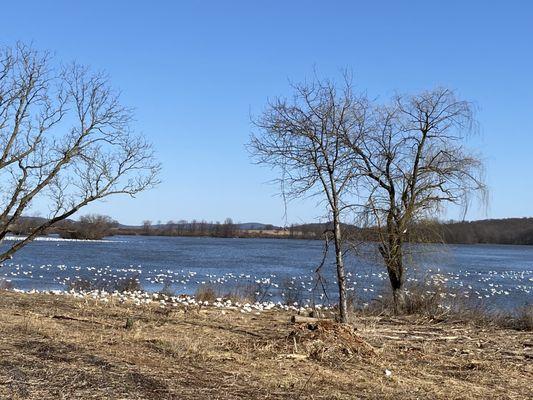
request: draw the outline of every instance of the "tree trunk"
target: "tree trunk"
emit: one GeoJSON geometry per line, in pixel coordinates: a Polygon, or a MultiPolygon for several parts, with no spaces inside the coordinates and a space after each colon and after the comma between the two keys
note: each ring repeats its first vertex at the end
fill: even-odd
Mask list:
{"type": "Polygon", "coordinates": [[[404,309],[405,301],[405,297],[403,289],[404,279],[403,252],[402,228],[396,224],[394,216],[392,212],[389,212],[387,219],[387,240],[380,245],[379,250],[384,260],[387,270],[392,289],[394,310],[395,314],[399,314],[404,309]]]}
{"type": "Polygon", "coordinates": [[[404,270],[401,250],[399,251],[393,252],[392,256],[386,261],[387,269],[392,289],[394,308],[395,313],[398,314],[403,310],[405,305],[404,280],[404,270]]]}
{"type": "Polygon", "coordinates": [[[404,290],[402,286],[398,287],[400,288],[393,288],[393,293],[394,311],[396,315],[400,314],[405,308],[405,294],[404,290]]]}
{"type": "Polygon", "coordinates": [[[341,323],[347,323],[347,310],[346,287],[346,283],[345,270],[342,251],[342,234],[339,213],[335,210],[333,213],[334,235],[335,252],[336,260],[337,278],[339,293],[339,318],[341,323]]]}

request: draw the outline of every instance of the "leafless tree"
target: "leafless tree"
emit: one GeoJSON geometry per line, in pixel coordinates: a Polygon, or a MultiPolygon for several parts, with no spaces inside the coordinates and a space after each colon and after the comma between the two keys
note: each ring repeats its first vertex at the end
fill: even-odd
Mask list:
{"type": "Polygon", "coordinates": [[[225,219],[223,224],[222,225],[222,231],[221,235],[224,237],[235,237],[237,234],[237,226],[233,221],[233,220],[229,217],[225,219]]]}
{"type": "Polygon", "coordinates": [[[142,224],[142,230],[144,235],[150,235],[152,232],[153,231],[152,222],[151,220],[144,220],[142,224]]]}
{"type": "Polygon", "coordinates": [[[0,196],[0,241],[6,236],[10,225],[35,203],[47,204],[50,210],[49,214],[42,223],[32,229],[25,239],[16,242],[0,253],[0,262],[5,260],[52,225],[69,217],[91,202],[115,194],[132,195],[156,185],[159,165],[155,160],[150,144],[131,130],[132,111],[121,105],[118,94],[111,88],[105,74],[91,73],[88,68],[75,64],[57,68],[50,53],[40,52],[20,43],[15,48],[0,48],[0,181],[2,185],[0,196]]]}
{"type": "Polygon", "coordinates": [[[117,221],[113,220],[111,217],[104,215],[90,214],[88,215],[81,216],[78,222],[70,221],[70,223],[59,230],[59,234],[62,238],[98,240],[113,234],[113,229],[119,225],[117,221]]]}
{"type": "Polygon", "coordinates": [[[372,107],[361,126],[362,130],[354,135],[350,132],[344,135],[344,144],[353,151],[357,167],[357,192],[363,199],[359,208],[366,226],[374,228],[379,242],[379,250],[389,275],[396,311],[400,309],[404,301],[405,259],[406,244],[413,236],[413,230],[427,220],[436,218],[447,204],[455,204],[467,208],[471,194],[484,194],[483,169],[481,160],[465,148],[465,139],[472,129],[474,122],[471,103],[457,99],[455,93],[447,89],[438,89],[413,96],[397,96],[389,105],[372,107]]]}
{"type": "Polygon", "coordinates": [[[270,102],[260,118],[253,122],[259,132],[252,135],[249,145],[249,149],[257,162],[267,164],[280,170],[281,175],[279,179],[282,195],[289,200],[306,196],[319,196],[326,208],[328,221],[332,221],[333,229],[326,233],[328,238],[332,237],[334,242],[339,299],[339,316],[342,323],[347,321],[346,279],[343,252],[344,237],[341,223],[348,204],[345,200],[349,194],[353,180],[352,152],[343,141],[344,134],[356,132],[367,105],[365,98],[354,95],[348,78],[340,89],[332,82],[316,79],[311,83],[293,85],[294,95],[291,100],[280,98],[270,102]]]}

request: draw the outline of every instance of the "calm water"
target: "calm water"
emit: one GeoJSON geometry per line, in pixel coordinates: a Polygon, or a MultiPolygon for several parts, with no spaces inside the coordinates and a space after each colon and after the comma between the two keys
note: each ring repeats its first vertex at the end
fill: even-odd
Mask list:
{"type": "MultiPolygon", "coordinates": [[[[136,276],[146,291],[159,291],[166,284],[177,293],[193,294],[201,283],[220,287],[258,286],[256,290],[268,299],[278,300],[295,296],[316,301],[327,302],[322,290],[317,286],[315,270],[323,256],[323,244],[319,241],[263,239],[235,239],[168,237],[136,237],[124,236],[97,242],[36,241],[24,248],[0,269],[0,279],[9,280],[14,287],[21,289],[66,289],[72,280],[85,279],[97,281],[136,276]]],[[[447,285],[456,289],[462,294],[502,308],[533,303],[533,247],[494,245],[437,245],[428,247],[414,255],[408,273],[408,277],[436,276],[447,285]]],[[[377,298],[388,281],[384,269],[371,254],[358,257],[348,257],[347,265],[350,290],[365,302],[377,298]]],[[[322,271],[330,301],[334,300],[335,292],[334,258],[330,253],[322,271]]]]}

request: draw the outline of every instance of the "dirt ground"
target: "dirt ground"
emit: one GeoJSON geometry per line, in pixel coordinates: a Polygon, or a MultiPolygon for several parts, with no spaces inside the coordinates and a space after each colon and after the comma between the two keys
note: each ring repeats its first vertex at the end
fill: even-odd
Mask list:
{"type": "Polygon", "coordinates": [[[533,333],[478,326],[467,323],[439,323],[413,318],[355,317],[352,325],[339,325],[329,321],[293,324],[288,312],[270,311],[258,315],[211,308],[182,308],[162,309],[155,306],[136,307],[132,305],[106,304],[54,295],[27,295],[1,291],[0,296],[0,399],[390,399],[533,399],[533,333]]]}

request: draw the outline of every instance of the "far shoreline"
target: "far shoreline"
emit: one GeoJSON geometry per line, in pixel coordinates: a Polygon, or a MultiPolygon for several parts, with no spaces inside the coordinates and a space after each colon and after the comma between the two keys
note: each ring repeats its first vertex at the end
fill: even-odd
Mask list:
{"type": "MultiPolygon", "coordinates": [[[[201,238],[224,239],[263,239],[299,241],[323,241],[325,238],[315,237],[297,237],[285,235],[272,235],[268,234],[262,235],[251,235],[246,233],[242,235],[232,236],[199,235],[193,235],[189,234],[181,235],[174,234],[170,235],[160,234],[148,234],[138,233],[118,232],[115,234],[107,235],[99,239],[80,239],[62,238],[56,233],[52,233],[45,235],[39,235],[33,240],[38,241],[48,241],[45,239],[54,239],[52,241],[75,242],[114,242],[109,238],[120,237],[142,237],[165,238],[201,238]]],[[[529,247],[533,246],[533,244],[527,243],[511,243],[489,242],[442,242],[434,241],[432,242],[412,242],[411,245],[439,245],[452,246],[456,245],[473,246],[504,246],[508,247],[512,246],[529,247]]],[[[11,235],[5,237],[0,243],[4,241],[15,241],[27,237],[23,235],[11,235]]],[[[378,242],[368,240],[364,243],[376,243],[378,242]]]]}

